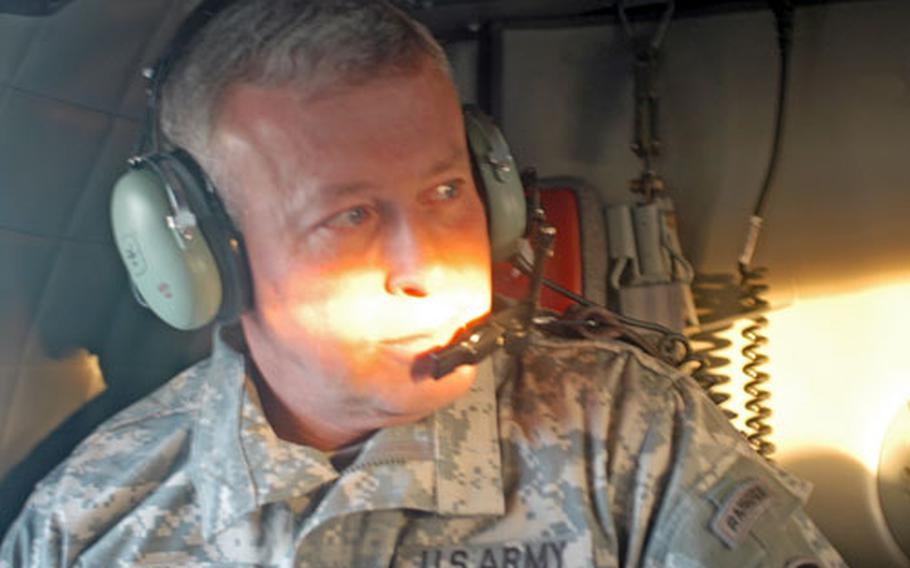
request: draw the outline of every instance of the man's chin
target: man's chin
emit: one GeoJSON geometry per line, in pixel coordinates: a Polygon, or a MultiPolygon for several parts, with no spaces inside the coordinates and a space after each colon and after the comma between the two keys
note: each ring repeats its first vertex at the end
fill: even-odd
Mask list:
{"type": "Polygon", "coordinates": [[[419,420],[452,403],[466,394],[472,386],[476,377],[476,368],[472,366],[461,366],[436,381],[430,375],[414,369],[420,364],[416,363],[411,367],[412,379],[404,388],[392,389],[383,395],[383,401],[376,407],[383,415],[400,423],[419,420]]]}

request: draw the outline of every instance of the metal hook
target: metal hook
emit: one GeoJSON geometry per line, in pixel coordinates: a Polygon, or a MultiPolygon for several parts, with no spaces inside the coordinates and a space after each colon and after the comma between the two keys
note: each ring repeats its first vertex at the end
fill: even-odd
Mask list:
{"type": "MultiPolygon", "coordinates": [[[[675,0],[668,0],[667,4],[657,29],[648,45],[648,55],[658,52],[662,46],[675,12],[675,0]]],[[[617,11],[621,24],[623,30],[630,42],[635,42],[635,37],[632,32],[631,26],[626,11],[626,4],[627,0],[617,0],[617,11]]]]}

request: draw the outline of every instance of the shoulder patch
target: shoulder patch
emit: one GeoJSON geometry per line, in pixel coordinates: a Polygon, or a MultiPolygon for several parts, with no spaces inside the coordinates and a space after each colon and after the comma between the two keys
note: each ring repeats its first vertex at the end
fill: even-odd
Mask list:
{"type": "Polygon", "coordinates": [[[710,525],[712,532],[722,540],[728,547],[733,548],[739,545],[750,531],[755,523],[768,508],[772,500],[772,492],[766,481],[762,479],[750,479],[740,484],[734,489],[721,506],[712,520],[710,525]]]}

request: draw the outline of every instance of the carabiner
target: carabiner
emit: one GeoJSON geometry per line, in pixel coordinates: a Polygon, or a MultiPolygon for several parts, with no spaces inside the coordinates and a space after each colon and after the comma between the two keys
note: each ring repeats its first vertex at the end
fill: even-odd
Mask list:
{"type": "MultiPolygon", "coordinates": [[[[675,0],[668,0],[660,22],[656,31],[647,45],[647,54],[650,55],[658,52],[662,45],[675,12],[675,0]]],[[[626,6],[627,0],[618,0],[617,5],[617,11],[621,24],[623,30],[629,40],[634,44],[638,40],[632,32],[631,26],[626,13],[626,6]]],[[[635,54],[639,56],[642,54],[635,54]]]]}

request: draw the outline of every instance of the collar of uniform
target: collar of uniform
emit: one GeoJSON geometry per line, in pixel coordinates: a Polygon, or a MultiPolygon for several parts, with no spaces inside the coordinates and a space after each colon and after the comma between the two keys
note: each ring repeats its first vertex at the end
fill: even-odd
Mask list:
{"type": "Polygon", "coordinates": [[[279,438],[265,416],[255,385],[251,379],[246,381],[241,413],[240,441],[254,488],[255,500],[258,507],[271,503],[306,497],[320,487],[337,479],[339,474],[331,464],[327,454],[312,447],[293,443],[279,438]]]}
{"type": "Polygon", "coordinates": [[[390,509],[420,510],[443,515],[502,515],[505,509],[502,487],[493,372],[491,362],[487,360],[479,365],[477,378],[469,393],[427,418],[416,423],[383,429],[367,441],[361,454],[343,473],[306,520],[298,536],[301,540],[314,529],[333,518],[357,512],[390,509]]]}
{"type": "Polygon", "coordinates": [[[504,514],[505,506],[502,482],[493,356],[478,365],[477,378],[469,393],[434,415],[434,425],[436,448],[436,496],[438,513],[454,515],[504,514]]]}
{"type": "Polygon", "coordinates": [[[200,406],[193,430],[189,474],[198,498],[202,533],[206,539],[227,528],[239,517],[256,509],[256,498],[246,459],[240,443],[240,434],[246,377],[245,360],[243,355],[225,343],[219,329],[214,331],[212,356],[198,368],[200,406]]]}

